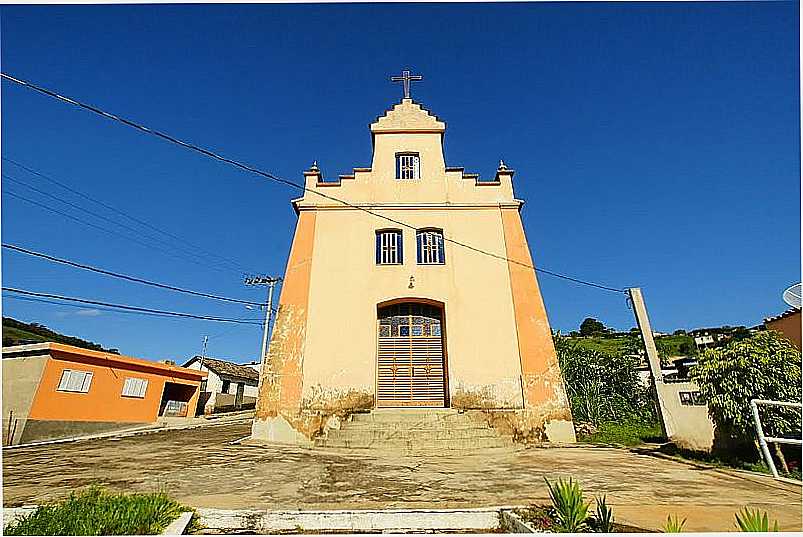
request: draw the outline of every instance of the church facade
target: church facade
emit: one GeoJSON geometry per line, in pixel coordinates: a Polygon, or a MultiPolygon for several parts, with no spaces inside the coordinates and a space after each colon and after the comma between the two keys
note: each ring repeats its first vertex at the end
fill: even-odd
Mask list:
{"type": "Polygon", "coordinates": [[[339,177],[339,181],[324,181],[316,163],[304,173],[306,193],[292,202],[298,218],[269,349],[262,372],[252,439],[305,445],[324,430],[332,417],[385,408],[453,408],[484,414],[489,422],[523,440],[573,442],[574,432],[566,392],[554,350],[550,329],[519,212],[523,202],[514,197],[513,172],[501,162],[495,176],[486,180],[445,163],[443,151],[444,123],[411,99],[406,86],[405,98],[370,125],[373,147],[372,165],[339,177]]]}

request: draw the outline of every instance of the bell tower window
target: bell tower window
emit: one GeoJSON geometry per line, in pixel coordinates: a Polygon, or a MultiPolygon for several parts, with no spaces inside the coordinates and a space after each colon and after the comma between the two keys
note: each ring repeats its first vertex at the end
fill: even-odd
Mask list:
{"type": "Polygon", "coordinates": [[[418,153],[396,153],[396,178],[400,180],[415,180],[420,179],[420,158],[418,153]]]}

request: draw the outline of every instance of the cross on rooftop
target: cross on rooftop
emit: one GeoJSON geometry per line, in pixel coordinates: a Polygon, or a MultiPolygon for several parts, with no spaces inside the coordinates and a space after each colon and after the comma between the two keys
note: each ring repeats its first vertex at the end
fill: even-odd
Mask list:
{"type": "Polygon", "coordinates": [[[391,82],[403,82],[404,94],[404,99],[410,99],[410,82],[423,80],[423,77],[420,75],[411,75],[410,70],[403,70],[402,75],[400,76],[391,76],[391,82]]]}

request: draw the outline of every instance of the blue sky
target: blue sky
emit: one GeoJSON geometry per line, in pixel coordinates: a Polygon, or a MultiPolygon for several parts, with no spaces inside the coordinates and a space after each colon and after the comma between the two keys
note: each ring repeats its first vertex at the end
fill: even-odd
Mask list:
{"type": "MultiPolygon", "coordinates": [[[[446,163],[491,176],[500,157],[517,171],[514,184],[537,266],[618,287],[641,285],[657,330],[756,323],[785,309],[780,292],[800,279],[800,170],[798,5],[794,2],[722,3],[541,3],[535,4],[22,6],[0,8],[2,70],[297,181],[315,158],[329,178],[371,163],[369,123],[400,98],[400,88],[386,80],[408,65],[426,78],[414,86],[414,98],[446,122],[446,163]]],[[[296,219],[289,202],[297,193],[3,81],[2,88],[2,154],[252,270],[282,274],[296,219]]],[[[263,290],[243,287],[241,269],[220,267],[220,260],[199,250],[191,254],[169,246],[175,256],[79,224],[3,194],[2,241],[150,279],[245,299],[263,299],[263,290]]],[[[91,311],[4,299],[3,315],[36,322],[143,357],[182,359],[200,351],[202,335],[210,335],[209,354],[241,360],[257,358],[260,342],[259,328],[91,311]]],[[[148,307],[230,317],[254,317],[245,308],[142,287],[3,251],[3,285],[148,307]]],[[[621,329],[635,324],[622,296],[542,276],[539,281],[553,327],[569,332],[589,315],[621,329]]],[[[4,174],[136,227],[131,223],[3,161],[4,174]]],[[[129,231],[80,213],[4,178],[2,187],[131,236],[129,231]]]]}

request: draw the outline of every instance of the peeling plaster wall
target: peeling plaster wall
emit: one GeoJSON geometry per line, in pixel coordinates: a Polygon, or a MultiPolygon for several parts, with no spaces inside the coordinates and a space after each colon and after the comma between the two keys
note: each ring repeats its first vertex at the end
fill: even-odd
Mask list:
{"type": "MultiPolygon", "coordinates": [[[[556,359],[549,326],[534,271],[504,258],[532,264],[512,185],[513,171],[500,169],[495,179],[486,178],[482,185],[458,169],[446,170],[442,144],[445,124],[407,98],[372,125],[374,152],[371,168],[362,168],[336,182],[321,183],[322,174],[315,168],[304,173],[307,193],[294,203],[300,213],[255,417],[283,432],[286,424],[309,439],[322,431],[329,417],[373,407],[375,397],[377,340],[377,304],[396,299],[424,299],[444,304],[444,329],[449,405],[457,408],[493,410],[487,415],[522,439],[574,440],[568,401],[556,359]],[[445,241],[445,265],[417,265],[415,228],[442,228],[445,238],[454,238],[494,255],[486,255],[445,241]],[[375,234],[378,229],[401,228],[404,250],[402,265],[375,265],[375,234]],[[402,181],[395,179],[395,153],[413,150],[421,155],[421,179],[402,181]],[[369,207],[372,213],[348,207],[317,195],[317,191],[369,207]],[[413,226],[398,226],[376,214],[413,226]],[[496,410],[517,410],[497,415],[496,410]]],[[[293,434],[279,434],[292,442],[293,434]]]]}
{"type": "MultiPolygon", "coordinates": [[[[361,211],[318,210],[303,372],[303,400],[313,400],[315,391],[328,390],[334,393],[351,390],[373,394],[375,389],[377,342],[377,304],[396,298],[422,298],[444,303],[445,343],[450,398],[454,401],[466,393],[484,392],[490,400],[486,406],[497,408],[523,408],[518,350],[508,268],[505,262],[446,243],[446,264],[436,266],[416,265],[414,229],[403,229],[404,265],[376,266],[374,232],[385,227],[383,222],[361,211]],[[414,287],[410,288],[410,277],[414,279],[414,287]]],[[[388,217],[422,227],[441,227],[447,236],[470,235],[472,244],[502,254],[504,241],[499,209],[465,210],[427,209],[381,211],[388,217]]]]}

